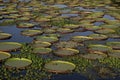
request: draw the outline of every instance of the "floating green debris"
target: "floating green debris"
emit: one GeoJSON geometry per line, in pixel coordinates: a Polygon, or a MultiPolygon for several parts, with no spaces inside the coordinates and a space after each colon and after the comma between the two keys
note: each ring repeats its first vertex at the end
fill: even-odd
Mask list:
{"type": "Polygon", "coordinates": [[[120,42],[107,42],[106,44],[114,49],[120,49],[120,42]]]}
{"type": "Polygon", "coordinates": [[[0,33],[0,40],[3,40],[8,39],[12,37],[12,35],[8,33],[0,33]]]}
{"type": "Polygon", "coordinates": [[[55,55],[60,56],[64,56],[62,57],[67,56],[71,56],[75,55],[79,53],[79,50],[70,48],[61,48],[55,51],[54,52],[55,55]]]}
{"type": "Polygon", "coordinates": [[[0,51],[0,61],[2,61],[3,60],[11,57],[11,54],[7,52],[4,52],[0,51]]]}
{"type": "Polygon", "coordinates": [[[21,34],[25,36],[36,36],[37,35],[42,34],[42,31],[40,30],[35,29],[37,30],[25,30],[21,31],[21,34]]]}
{"type": "Polygon", "coordinates": [[[31,63],[32,65],[32,61],[28,59],[24,58],[12,58],[8,59],[5,63],[5,65],[9,68],[17,68],[22,69],[30,65],[31,63]]]}
{"type": "Polygon", "coordinates": [[[46,63],[44,67],[48,72],[59,73],[68,73],[74,70],[76,66],[74,66],[76,65],[70,62],[65,61],[61,61],[57,60],[59,61],[52,61],[48,63],[46,63]]]}
{"type": "Polygon", "coordinates": [[[21,48],[22,46],[22,44],[15,42],[0,42],[0,51],[15,51],[21,48]]]}
{"type": "Polygon", "coordinates": [[[48,54],[53,51],[52,50],[51,48],[46,48],[38,47],[40,48],[35,48],[33,49],[33,53],[42,54],[48,54]]]}

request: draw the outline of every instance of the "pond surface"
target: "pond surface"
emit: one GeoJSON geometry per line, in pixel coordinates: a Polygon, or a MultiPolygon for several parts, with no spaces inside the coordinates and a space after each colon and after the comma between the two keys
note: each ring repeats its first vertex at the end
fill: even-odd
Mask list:
{"type": "MultiPolygon", "coordinates": [[[[5,64],[4,63],[7,59],[2,62],[2,60],[0,60],[0,75],[4,76],[0,78],[1,80],[5,79],[20,79],[24,77],[26,78],[30,78],[34,80],[36,79],[47,80],[119,80],[120,78],[120,58],[116,58],[112,57],[113,60],[110,59],[112,58],[108,55],[110,51],[102,53],[108,56],[104,59],[107,59],[100,63],[99,59],[91,60],[92,59],[81,57],[90,53],[91,53],[88,48],[89,44],[96,44],[105,45],[109,42],[120,42],[120,26],[114,29],[115,28],[108,28],[112,31],[113,30],[114,32],[108,32],[107,34],[104,32],[97,32],[95,31],[107,29],[105,28],[92,28],[92,26],[95,26],[100,27],[104,25],[111,25],[115,26],[117,25],[109,22],[112,21],[116,21],[116,23],[120,22],[120,17],[118,20],[118,15],[120,16],[116,11],[112,15],[111,12],[109,12],[113,10],[107,9],[111,7],[111,5],[109,2],[107,3],[96,1],[92,4],[94,2],[87,1],[89,2],[83,1],[81,4],[79,1],[77,2],[65,0],[65,1],[59,0],[61,1],[47,0],[49,1],[41,0],[42,1],[34,0],[18,0],[21,2],[12,2],[20,7],[18,7],[11,4],[13,3],[8,1],[10,0],[4,0],[4,2],[0,2],[1,3],[3,3],[3,6],[0,6],[0,16],[3,17],[0,21],[0,33],[8,33],[12,35],[12,37],[4,40],[0,40],[0,43],[5,42],[15,42],[22,43],[23,47],[23,48],[19,50],[14,52],[9,52],[13,55],[11,57],[29,58],[29,59],[33,60],[33,64],[30,65],[30,67],[27,67],[22,70],[17,69],[19,70],[13,68],[12,74],[10,69],[8,72],[2,72],[2,70],[6,70],[5,64]],[[52,73],[43,68],[45,67],[44,66],[48,59],[48,62],[50,58],[51,62],[53,60],[62,60],[71,62],[75,64],[76,68],[72,71],[71,72],[66,74],[52,73]],[[51,35],[59,40],[55,42],[51,42],[51,46],[47,47],[48,48],[52,49],[52,53],[43,55],[37,54],[33,54],[34,47],[32,46],[38,36],[47,36],[50,40],[50,35],[51,35]],[[68,41],[76,42],[79,46],[71,49],[79,50],[79,54],[74,56],[68,56],[66,57],[62,56],[57,56],[53,53],[60,48],[56,47],[56,44],[62,42],[70,42],[68,41]],[[78,39],[73,40],[74,37],[79,36],[87,37],[93,34],[97,34],[107,36],[107,39],[100,40],[88,39],[89,40],[79,39],[84,41],[80,42],[76,40],[78,39]],[[30,36],[22,35],[22,31],[24,31],[25,30],[39,30],[43,33],[32,36],[30,36]],[[33,26],[29,26],[33,28],[27,28],[25,27],[30,25],[32,24],[28,24],[24,25],[20,24],[26,28],[19,28],[20,23],[32,23],[33,26]],[[10,17],[11,14],[15,14],[19,15],[19,16],[15,18],[15,16],[10,17]],[[9,22],[9,21],[4,23],[5,19],[6,21],[10,19],[15,21],[13,22],[9,22]],[[105,67],[106,73],[102,72],[103,67],[104,69],[105,67]],[[59,37],[53,36],[53,34],[55,35],[57,34],[61,36],[59,37]],[[114,35],[118,37],[116,37],[112,36],[110,35],[114,35]],[[11,78],[10,78],[10,74],[13,77],[11,78]],[[7,9],[8,6],[11,9],[7,9]],[[16,20],[20,18],[20,21],[16,20]],[[7,77],[3,74],[7,74],[7,77]],[[60,30],[62,27],[63,31],[60,30]],[[112,63],[108,62],[111,60],[112,63]],[[65,33],[64,30],[65,30],[67,31],[65,33]],[[28,74],[30,73],[31,77],[28,74]],[[100,21],[97,19],[101,19],[100,21]],[[5,17],[8,16],[9,18],[5,17]],[[75,27],[78,26],[79,24],[79,27],[75,27]],[[17,12],[15,10],[16,8],[17,12]],[[100,5],[97,4],[99,3],[100,5]],[[6,9],[4,10],[1,9],[6,9]],[[10,24],[13,23],[12,25],[10,24]]],[[[120,8],[118,5],[118,8],[113,6],[116,10],[120,8]]],[[[119,45],[117,50],[120,50],[119,45]]],[[[66,46],[66,44],[65,44],[61,46],[66,46]]],[[[27,35],[29,34],[31,33],[27,33],[27,35]]],[[[114,50],[113,48],[111,51],[114,50]]],[[[94,52],[93,50],[92,55],[94,52]]],[[[70,44],[72,43],[67,43],[70,44]]]]}

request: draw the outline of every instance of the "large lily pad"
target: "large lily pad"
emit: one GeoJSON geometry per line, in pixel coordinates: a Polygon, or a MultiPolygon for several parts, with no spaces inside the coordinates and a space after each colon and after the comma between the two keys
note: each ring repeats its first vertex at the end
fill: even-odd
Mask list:
{"type": "Polygon", "coordinates": [[[45,67],[45,68],[48,72],[59,73],[68,73],[74,70],[76,66],[74,66],[76,65],[70,62],[65,61],[61,61],[57,60],[59,61],[53,61],[46,63],[44,67],[45,67]]]}
{"type": "Polygon", "coordinates": [[[32,62],[31,60],[24,58],[12,58],[8,59],[5,63],[6,66],[10,68],[24,68],[30,65],[32,62]]]}
{"type": "Polygon", "coordinates": [[[107,42],[106,44],[114,49],[120,49],[120,42],[107,42]]]}
{"type": "Polygon", "coordinates": [[[94,39],[92,37],[84,36],[75,36],[71,38],[73,39],[71,40],[78,42],[83,42],[84,41],[94,39]]]}
{"type": "Polygon", "coordinates": [[[51,43],[47,42],[38,41],[34,41],[32,44],[32,47],[36,47],[34,48],[39,47],[47,47],[51,46],[51,43]]]}
{"type": "Polygon", "coordinates": [[[107,54],[109,55],[109,56],[117,58],[120,58],[120,50],[113,50],[107,54]]]}
{"type": "Polygon", "coordinates": [[[8,39],[12,37],[12,35],[8,33],[0,33],[0,40],[3,40],[8,39]]]}
{"type": "Polygon", "coordinates": [[[11,57],[11,54],[7,52],[4,52],[0,51],[0,61],[8,58],[11,57]]]}
{"type": "Polygon", "coordinates": [[[91,37],[95,40],[104,40],[108,38],[106,35],[98,34],[92,34],[88,36],[91,37]]]}
{"type": "Polygon", "coordinates": [[[43,33],[42,32],[41,30],[25,30],[21,32],[22,35],[27,36],[35,36],[43,33]]]}
{"type": "Polygon", "coordinates": [[[60,56],[71,56],[79,53],[79,50],[74,49],[70,48],[61,48],[57,50],[54,52],[55,55],[60,56]]]}
{"type": "Polygon", "coordinates": [[[70,24],[66,24],[62,27],[66,28],[75,29],[80,27],[80,25],[70,24]]]}
{"type": "Polygon", "coordinates": [[[22,44],[15,42],[0,42],[0,51],[15,51],[21,48],[22,46],[22,44]]]}
{"type": "Polygon", "coordinates": [[[34,24],[30,23],[20,23],[16,26],[19,28],[33,28],[34,26],[34,24]]]}
{"type": "Polygon", "coordinates": [[[58,41],[58,38],[57,37],[45,36],[37,36],[35,39],[35,40],[40,41],[53,43],[58,41]]]}
{"type": "Polygon", "coordinates": [[[111,47],[100,44],[92,44],[94,45],[89,45],[88,47],[89,51],[98,51],[103,52],[107,52],[113,49],[111,47]]]}
{"type": "Polygon", "coordinates": [[[97,54],[92,53],[90,54],[86,54],[81,56],[84,58],[93,60],[100,59],[107,57],[107,56],[102,54],[101,56],[101,54],[97,54]]]}
{"type": "Polygon", "coordinates": [[[58,48],[75,48],[79,45],[78,44],[77,42],[69,41],[63,41],[58,43],[57,43],[54,45],[58,48]]]}
{"type": "Polygon", "coordinates": [[[33,49],[33,53],[42,54],[48,54],[53,51],[52,50],[51,48],[46,48],[38,47],[40,48],[35,48],[33,49]]]}
{"type": "Polygon", "coordinates": [[[115,33],[115,30],[106,28],[98,30],[97,30],[94,32],[101,34],[106,34],[115,33]]]}

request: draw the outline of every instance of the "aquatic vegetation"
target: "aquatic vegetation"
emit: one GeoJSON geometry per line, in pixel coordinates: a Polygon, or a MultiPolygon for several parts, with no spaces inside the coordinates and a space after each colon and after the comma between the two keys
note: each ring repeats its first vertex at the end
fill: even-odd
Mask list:
{"type": "Polygon", "coordinates": [[[23,68],[30,65],[32,62],[31,60],[24,58],[12,58],[8,59],[5,63],[5,65],[9,68],[23,68]]]}
{"type": "Polygon", "coordinates": [[[75,69],[76,66],[74,66],[76,65],[70,62],[65,61],[61,61],[57,60],[59,61],[51,61],[45,64],[44,68],[49,72],[58,73],[68,73],[75,69]]]}
{"type": "Polygon", "coordinates": [[[8,39],[12,37],[12,35],[8,33],[2,33],[1,31],[0,36],[0,40],[3,40],[8,39]]]}
{"type": "Polygon", "coordinates": [[[111,56],[109,57],[120,58],[120,50],[113,50],[108,53],[108,55],[111,56]]]}
{"type": "Polygon", "coordinates": [[[0,23],[0,26],[3,26],[14,25],[15,23],[14,19],[9,19],[7,20],[2,20],[4,21],[0,23]]]}
{"type": "Polygon", "coordinates": [[[0,51],[0,61],[4,60],[11,57],[11,54],[7,52],[4,52],[0,51]]]}
{"type": "Polygon", "coordinates": [[[67,28],[58,28],[57,31],[58,32],[63,34],[75,32],[71,29],[67,28]]]}
{"type": "Polygon", "coordinates": [[[106,34],[115,33],[115,30],[106,28],[102,28],[104,29],[96,30],[95,33],[103,34],[106,34]]]}
{"type": "Polygon", "coordinates": [[[114,49],[120,49],[120,42],[107,42],[106,44],[114,49]]]}
{"type": "Polygon", "coordinates": [[[75,55],[79,53],[79,50],[70,48],[62,48],[58,49],[55,51],[54,52],[55,55],[63,57],[66,56],[71,56],[75,55]]]}
{"type": "Polygon", "coordinates": [[[92,34],[88,36],[93,38],[93,40],[105,40],[109,38],[105,35],[99,34],[92,34]]]}
{"type": "Polygon", "coordinates": [[[88,40],[92,40],[93,38],[92,37],[82,36],[74,36],[73,35],[72,40],[78,42],[82,42],[88,40]]]}
{"type": "Polygon", "coordinates": [[[21,31],[21,34],[25,36],[32,36],[30,37],[35,36],[42,34],[43,32],[40,30],[36,30],[38,29],[34,30],[36,29],[32,30],[25,30],[21,31]]]}
{"type": "Polygon", "coordinates": [[[0,42],[0,51],[15,51],[21,48],[22,46],[22,44],[15,42],[0,42]]]}
{"type": "Polygon", "coordinates": [[[16,25],[18,26],[16,27],[21,28],[32,28],[36,25],[32,23],[20,23],[16,25]]]}

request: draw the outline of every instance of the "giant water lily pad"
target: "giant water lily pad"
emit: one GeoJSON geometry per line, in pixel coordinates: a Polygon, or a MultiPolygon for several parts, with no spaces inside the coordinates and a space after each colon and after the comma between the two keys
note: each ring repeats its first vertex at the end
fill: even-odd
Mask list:
{"type": "Polygon", "coordinates": [[[94,32],[101,34],[106,34],[115,33],[115,30],[106,28],[98,30],[97,30],[94,32]]]}
{"type": "Polygon", "coordinates": [[[11,57],[11,54],[7,52],[4,52],[0,51],[0,61],[8,58],[11,57]]]}
{"type": "Polygon", "coordinates": [[[54,45],[58,48],[75,48],[79,45],[78,44],[77,42],[69,41],[62,41],[57,43],[54,45]]]}
{"type": "Polygon", "coordinates": [[[97,26],[85,26],[84,28],[87,30],[95,31],[96,30],[101,29],[101,27],[97,26]]]}
{"type": "Polygon", "coordinates": [[[120,42],[107,42],[106,44],[114,49],[120,49],[120,42]]]}
{"type": "Polygon", "coordinates": [[[56,30],[60,33],[64,33],[62,34],[69,33],[73,32],[73,30],[68,28],[59,28],[56,30]]]}
{"type": "Polygon", "coordinates": [[[106,35],[98,34],[92,34],[88,36],[91,37],[95,40],[104,40],[108,38],[106,35]]]}
{"type": "Polygon", "coordinates": [[[16,26],[19,28],[33,28],[34,26],[34,24],[32,23],[20,23],[16,26]]]}
{"type": "Polygon", "coordinates": [[[76,66],[74,66],[76,65],[70,62],[65,61],[61,61],[57,60],[59,61],[53,61],[46,63],[44,67],[48,72],[59,73],[68,73],[74,70],[76,66]]]}
{"type": "Polygon", "coordinates": [[[41,30],[25,30],[21,32],[22,35],[27,36],[35,36],[43,33],[42,32],[41,30]]]}
{"type": "Polygon", "coordinates": [[[37,36],[35,39],[35,40],[40,41],[48,42],[53,43],[58,41],[58,38],[57,37],[47,36],[37,36]]]}
{"type": "Polygon", "coordinates": [[[112,57],[119,58],[120,58],[120,50],[113,50],[109,52],[108,55],[112,57]]]}
{"type": "Polygon", "coordinates": [[[31,60],[24,58],[12,58],[8,59],[5,63],[6,66],[10,68],[24,68],[30,65],[32,62],[31,60]]]}
{"type": "Polygon", "coordinates": [[[101,25],[102,28],[107,28],[112,29],[119,28],[119,26],[115,25],[101,25]]]}
{"type": "Polygon", "coordinates": [[[75,36],[71,38],[73,39],[71,40],[78,42],[83,42],[84,41],[94,39],[92,37],[84,36],[75,36]]]}
{"type": "Polygon", "coordinates": [[[66,28],[75,29],[81,27],[79,25],[71,24],[66,24],[62,27],[66,28]]]}
{"type": "Polygon", "coordinates": [[[61,48],[57,50],[54,52],[55,55],[60,56],[71,56],[79,53],[79,50],[74,49],[70,48],[61,48]]]}
{"type": "Polygon", "coordinates": [[[101,54],[97,54],[92,53],[90,54],[86,54],[81,56],[84,58],[93,60],[100,59],[107,57],[107,56],[102,54],[101,56],[101,54]]]}
{"type": "Polygon", "coordinates": [[[22,44],[15,42],[0,42],[0,51],[15,51],[21,48],[22,46],[22,44]]]}
{"type": "Polygon", "coordinates": [[[35,48],[33,49],[33,53],[42,54],[48,54],[53,51],[52,50],[51,48],[46,48],[38,47],[40,48],[35,48]]]}
{"type": "Polygon", "coordinates": [[[0,33],[0,40],[8,39],[12,37],[12,35],[8,33],[0,33]]]}
{"type": "Polygon", "coordinates": [[[107,52],[113,49],[111,47],[100,44],[92,44],[94,45],[89,45],[88,47],[89,51],[98,51],[103,52],[107,52]]]}

